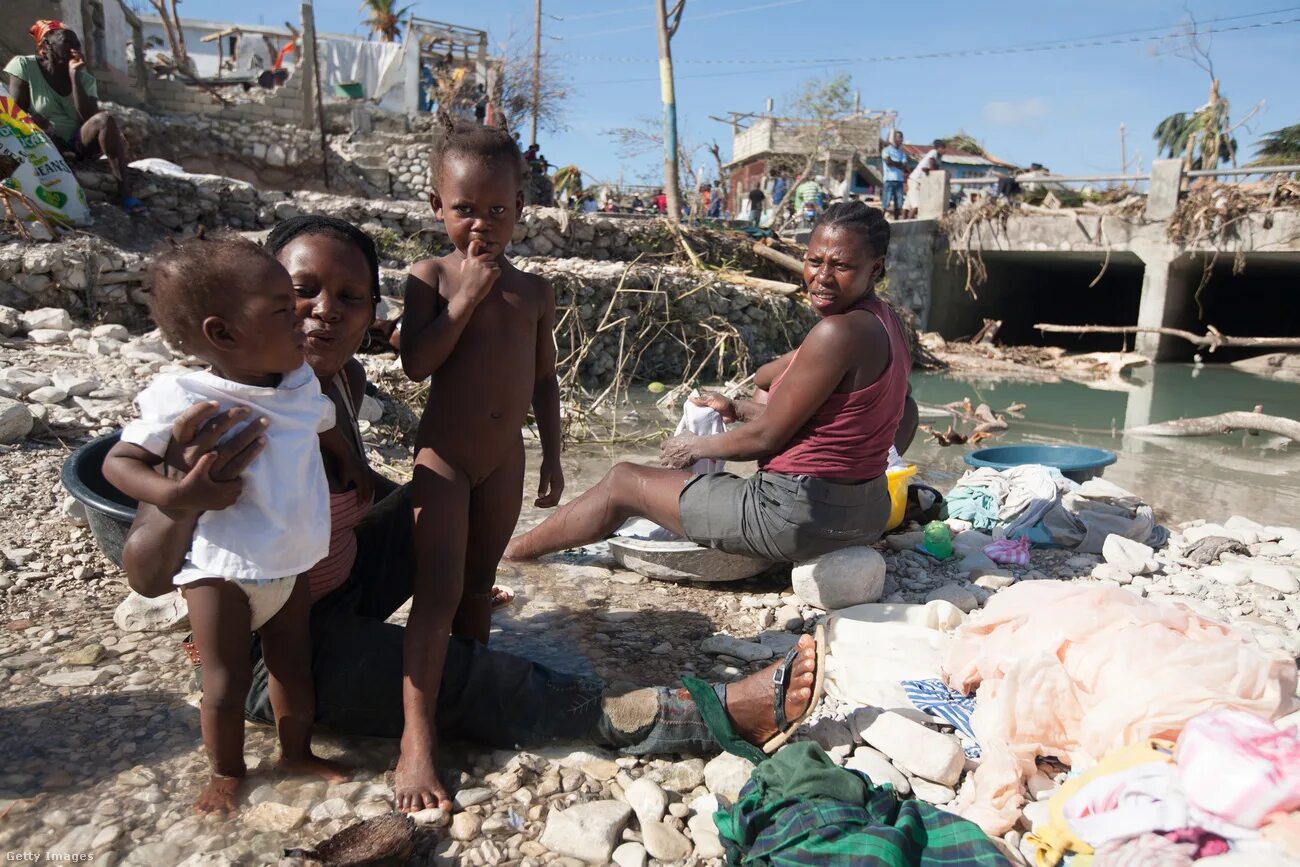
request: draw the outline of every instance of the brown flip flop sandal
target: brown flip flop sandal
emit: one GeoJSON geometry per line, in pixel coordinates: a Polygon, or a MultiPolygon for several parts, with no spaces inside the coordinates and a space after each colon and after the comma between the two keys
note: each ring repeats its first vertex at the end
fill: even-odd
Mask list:
{"type": "Polygon", "coordinates": [[[491,593],[491,610],[495,612],[510,607],[516,599],[516,595],[512,589],[508,587],[498,585],[493,587],[491,593]]]}
{"type": "Polygon", "coordinates": [[[819,704],[824,695],[824,686],[826,666],[826,636],[824,624],[818,624],[814,633],[816,649],[816,669],[812,694],[807,708],[795,720],[788,720],[785,711],[785,702],[794,664],[799,654],[798,646],[791,648],[773,675],[773,685],[774,716],[778,733],[762,745],[763,752],[769,755],[773,754],[791,738],[819,704]]]}

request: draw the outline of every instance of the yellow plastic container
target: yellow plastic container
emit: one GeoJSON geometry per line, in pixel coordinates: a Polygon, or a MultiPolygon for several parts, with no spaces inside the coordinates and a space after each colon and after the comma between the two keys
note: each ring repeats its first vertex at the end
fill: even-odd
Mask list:
{"type": "Polygon", "coordinates": [[[910,480],[918,471],[915,465],[887,470],[887,482],[891,503],[891,511],[885,530],[892,530],[898,527],[903,523],[907,502],[907,494],[910,480]]]}

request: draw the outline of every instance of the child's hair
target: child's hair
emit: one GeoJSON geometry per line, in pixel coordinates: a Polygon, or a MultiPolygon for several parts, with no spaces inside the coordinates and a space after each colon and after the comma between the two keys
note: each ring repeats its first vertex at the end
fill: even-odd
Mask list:
{"type": "Polygon", "coordinates": [[[378,305],[380,298],[379,258],[375,243],[369,235],[351,223],[338,218],[321,215],[301,215],[277,224],[263,243],[269,253],[276,255],[292,241],[301,236],[322,235],[355,244],[366,258],[371,279],[371,296],[373,304],[378,305]]]}
{"type": "Polygon", "coordinates": [[[216,236],[198,236],[166,245],[151,264],[147,275],[150,295],[150,313],[166,339],[176,346],[192,353],[197,346],[198,331],[207,316],[227,314],[232,298],[237,298],[236,285],[256,265],[278,265],[273,256],[260,245],[235,234],[220,234],[216,236]]]}
{"type": "Polygon", "coordinates": [[[835,203],[828,206],[817,221],[815,226],[841,226],[851,228],[859,232],[877,257],[887,256],[891,231],[890,225],[881,209],[870,207],[860,200],[835,203]]]}
{"type": "Polygon", "coordinates": [[[517,142],[506,128],[500,126],[479,124],[454,119],[445,112],[439,111],[438,116],[442,133],[435,142],[429,158],[432,184],[437,189],[446,159],[449,155],[465,156],[483,165],[505,165],[513,172],[518,182],[522,184],[525,171],[524,161],[517,142]]]}

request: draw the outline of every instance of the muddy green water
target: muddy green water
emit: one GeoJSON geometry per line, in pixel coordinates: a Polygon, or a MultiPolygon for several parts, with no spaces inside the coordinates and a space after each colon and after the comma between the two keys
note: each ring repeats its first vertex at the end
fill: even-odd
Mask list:
{"type": "MultiPolygon", "coordinates": [[[[1010,430],[981,445],[1028,443],[1078,443],[1116,451],[1119,461],[1105,471],[1105,477],[1146,499],[1166,523],[1201,518],[1220,521],[1236,513],[1267,523],[1300,526],[1300,446],[1269,435],[1239,434],[1200,438],[1140,438],[1122,434],[1123,429],[1149,423],[1253,408],[1260,403],[1269,414],[1300,419],[1300,385],[1257,377],[1222,366],[1157,365],[1135,371],[1123,381],[1091,386],[1070,382],[1023,382],[1000,378],[956,378],[941,374],[917,373],[912,376],[913,393],[919,403],[935,406],[968,397],[975,403],[986,402],[996,413],[1015,403],[1026,404],[1022,419],[1010,418],[1010,430]]],[[[581,446],[568,453],[569,490],[577,493],[596,481],[613,460],[652,462],[657,455],[657,445],[633,447],[581,446]]],[[[906,458],[920,467],[925,481],[946,492],[966,469],[961,457],[972,448],[967,446],[940,447],[920,433],[906,458]]],[[[647,396],[640,408],[643,419],[657,415],[647,396]]],[[[949,419],[921,419],[944,431],[949,419]]]]}

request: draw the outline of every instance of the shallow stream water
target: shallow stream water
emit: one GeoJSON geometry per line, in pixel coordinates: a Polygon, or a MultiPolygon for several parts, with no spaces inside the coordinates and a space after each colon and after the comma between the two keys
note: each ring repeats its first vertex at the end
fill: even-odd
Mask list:
{"type": "MultiPolygon", "coordinates": [[[[1134,437],[1121,431],[1144,424],[1263,407],[1266,413],[1300,419],[1300,384],[1270,380],[1222,366],[1159,365],[1134,370],[1126,379],[1091,385],[1070,382],[1018,381],[999,376],[984,379],[919,372],[912,375],[913,393],[919,404],[935,406],[969,397],[974,404],[986,403],[998,414],[1012,404],[1024,403],[1023,418],[1008,417],[1010,430],[980,444],[986,446],[1022,443],[1068,443],[1102,447],[1116,452],[1119,460],[1105,471],[1106,478],[1146,499],[1165,523],[1202,518],[1221,521],[1234,514],[1285,525],[1300,525],[1300,446],[1270,435],[1237,434],[1194,438],[1134,437]]],[[[566,453],[567,493],[576,494],[593,484],[614,461],[627,460],[649,463],[657,459],[657,443],[638,445],[573,447],[566,453]]],[[[941,447],[920,432],[906,459],[920,467],[923,479],[946,493],[967,468],[962,459],[972,446],[941,447]]],[[[670,424],[652,407],[651,396],[643,391],[644,403],[637,401],[642,423],[670,424]]],[[[948,427],[949,418],[922,418],[941,431],[948,427]]],[[[539,517],[526,508],[525,521],[539,517]]],[[[739,465],[737,472],[748,472],[752,465],[739,465]]]]}

